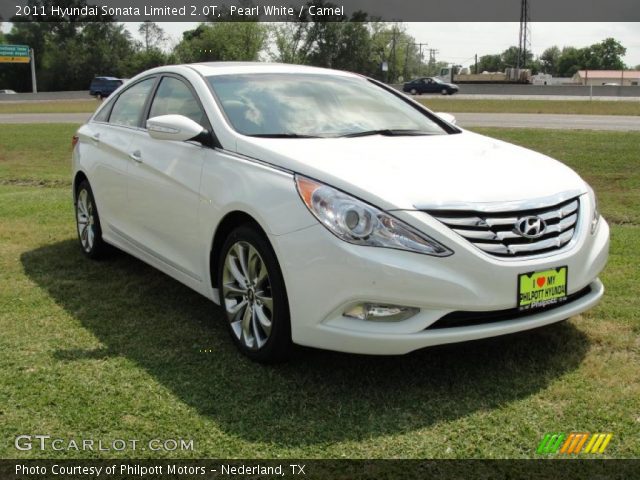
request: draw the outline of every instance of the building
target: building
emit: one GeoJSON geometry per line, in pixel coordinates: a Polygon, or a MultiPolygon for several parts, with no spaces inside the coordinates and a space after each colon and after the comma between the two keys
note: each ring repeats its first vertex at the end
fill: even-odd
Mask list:
{"type": "Polygon", "coordinates": [[[574,82],[583,85],[591,85],[598,86],[610,84],[629,86],[631,85],[636,86],[640,85],[640,71],[628,70],[579,70],[573,77],[574,82]]]}
{"type": "Polygon", "coordinates": [[[575,85],[577,84],[573,77],[553,77],[551,74],[540,73],[531,76],[531,83],[534,85],[547,85],[551,86],[562,85],[575,85]]]}

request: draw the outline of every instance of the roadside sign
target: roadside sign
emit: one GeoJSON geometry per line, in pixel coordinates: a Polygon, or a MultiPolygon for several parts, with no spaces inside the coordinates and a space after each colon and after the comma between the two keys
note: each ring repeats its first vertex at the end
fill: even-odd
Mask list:
{"type": "Polygon", "coordinates": [[[28,63],[31,61],[30,50],[28,46],[22,45],[10,45],[0,44],[0,63],[28,63]]]}

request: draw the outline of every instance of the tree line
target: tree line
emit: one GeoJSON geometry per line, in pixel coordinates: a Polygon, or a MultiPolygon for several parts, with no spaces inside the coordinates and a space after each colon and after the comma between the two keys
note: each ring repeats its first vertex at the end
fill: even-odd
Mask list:
{"type": "MultiPolygon", "coordinates": [[[[617,40],[613,38],[608,38],[600,42],[583,48],[553,46],[546,49],[539,57],[535,58],[531,52],[527,52],[526,59],[526,68],[530,68],[533,73],[547,73],[559,77],[571,77],[579,70],[620,70],[626,68],[622,58],[626,53],[626,48],[617,40]]],[[[478,58],[478,72],[488,71],[493,72],[504,71],[506,67],[516,67],[518,55],[518,48],[513,46],[499,54],[487,55],[478,58]]],[[[635,68],[640,70],[640,64],[635,68]]]]}

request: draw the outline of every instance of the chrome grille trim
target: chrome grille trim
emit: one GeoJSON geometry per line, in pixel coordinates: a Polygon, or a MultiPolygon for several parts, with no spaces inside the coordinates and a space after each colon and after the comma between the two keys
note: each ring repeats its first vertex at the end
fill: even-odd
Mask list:
{"type": "Polygon", "coordinates": [[[485,212],[475,211],[427,210],[426,212],[483,251],[496,256],[505,257],[517,257],[534,255],[560,249],[567,245],[572,239],[575,233],[579,214],[579,201],[576,197],[558,204],[539,208],[517,211],[497,211],[485,212]],[[536,216],[544,220],[546,228],[540,238],[532,239],[525,238],[516,229],[516,224],[521,219],[529,216],[536,216]]]}

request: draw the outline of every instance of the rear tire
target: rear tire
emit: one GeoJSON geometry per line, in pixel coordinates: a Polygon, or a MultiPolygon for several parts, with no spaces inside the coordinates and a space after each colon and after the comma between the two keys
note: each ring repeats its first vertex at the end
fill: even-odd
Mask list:
{"type": "Polygon", "coordinates": [[[444,95],[450,94],[449,93],[449,91],[445,88],[441,90],[441,94],[444,95]]]}
{"type": "Polygon", "coordinates": [[[275,253],[265,236],[249,223],[235,228],[226,239],[220,252],[217,276],[221,305],[224,310],[230,336],[240,351],[252,360],[262,363],[274,363],[286,360],[291,356],[292,347],[289,309],[284,280],[275,253]]]}
{"type": "Polygon", "coordinates": [[[75,208],[78,237],[81,249],[86,256],[93,259],[98,259],[104,257],[107,252],[108,248],[102,237],[99,215],[95,200],[88,180],[83,180],[77,188],[75,199],[75,208]]]}
{"type": "Polygon", "coordinates": [[[410,93],[415,96],[418,93],[416,89],[411,89],[410,93]]]}

